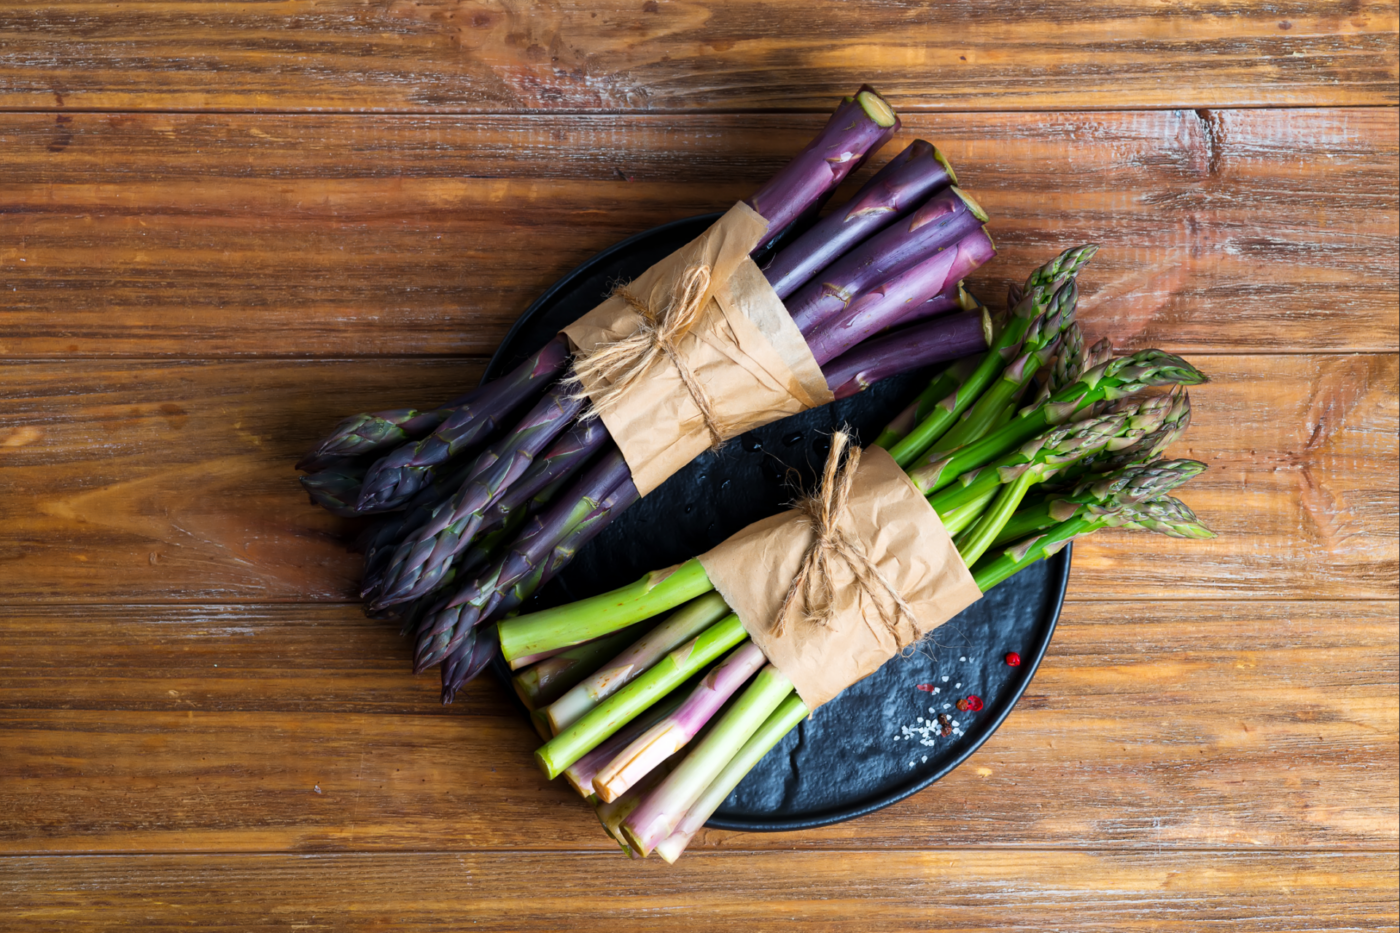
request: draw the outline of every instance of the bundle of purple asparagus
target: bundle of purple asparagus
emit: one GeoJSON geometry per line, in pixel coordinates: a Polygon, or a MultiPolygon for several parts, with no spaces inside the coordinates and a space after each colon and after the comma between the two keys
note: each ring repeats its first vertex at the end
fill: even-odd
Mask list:
{"type": "MultiPolygon", "coordinates": [[[[298,465],[312,500],[341,515],[375,517],[361,540],[366,553],[362,595],[371,614],[397,618],[416,637],[415,670],[442,664],[443,702],[480,671],[496,650],[494,621],[515,611],[614,518],[640,497],[630,468],[606,427],[591,416],[589,401],[571,379],[571,346],[561,334],[503,377],[433,410],[408,409],[357,415],[343,421],[298,465]]],[[[868,87],[842,102],[815,140],[745,203],[767,221],[768,234],[754,255],[778,244],[763,274],[789,312],[834,396],[843,398],[894,374],[979,353],[995,338],[992,319],[960,285],[964,276],[996,254],[980,207],[957,187],[954,171],[933,145],[917,139],[876,173],[844,206],[802,230],[842,181],[895,133],[899,119],[879,94],[868,87]]]]}
{"type": "MultiPolygon", "coordinates": [[[[1087,247],[1067,251],[1037,270],[1013,296],[1011,315],[989,349],[945,371],[876,441],[906,473],[910,496],[925,496],[981,593],[1082,536],[1106,528],[1142,530],[1191,539],[1213,536],[1171,492],[1205,469],[1203,462],[1160,458],[1190,423],[1190,403],[1184,387],[1207,381],[1190,363],[1155,349],[1115,358],[1105,342],[1086,350],[1076,319],[1076,274],[1095,251],[1087,247]]],[[[772,620],[742,619],[718,591],[709,557],[652,573],[620,590],[498,623],[500,645],[516,673],[516,687],[546,741],[535,758],[550,779],[561,775],[592,804],[611,835],[634,858],[657,852],[670,863],[755,764],[811,711],[795,690],[797,675],[755,642],[772,620]]],[[[846,437],[836,435],[822,487],[837,484],[846,437]]],[[[781,594],[788,583],[775,579],[758,585],[781,594]]],[[[788,603],[783,601],[774,627],[781,630],[788,603]]]]}

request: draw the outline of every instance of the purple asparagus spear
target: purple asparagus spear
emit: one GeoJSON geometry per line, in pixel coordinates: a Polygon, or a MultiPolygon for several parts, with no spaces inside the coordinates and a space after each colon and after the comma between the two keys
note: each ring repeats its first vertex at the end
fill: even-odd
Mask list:
{"type": "Polygon", "coordinates": [[[955,311],[970,311],[980,307],[980,302],[958,282],[927,301],[912,307],[906,314],[895,321],[894,325],[906,325],[932,317],[955,311]]]}
{"type": "Polygon", "coordinates": [[[404,445],[374,463],[365,479],[357,507],[362,511],[392,508],[400,505],[431,482],[435,468],[492,433],[503,420],[551,384],[564,370],[570,358],[567,339],[561,335],[556,337],[509,374],[482,387],[480,400],[458,408],[430,435],[417,443],[404,445]]]}
{"type": "Polygon", "coordinates": [[[382,607],[414,598],[431,589],[454,557],[468,546],[481,526],[485,513],[508,492],[511,484],[525,474],[538,454],[571,424],[583,407],[583,401],[572,396],[572,389],[557,384],[549,390],[511,434],[496,443],[483,459],[495,455],[492,462],[467,479],[454,496],[437,509],[431,518],[410,538],[404,541],[395,555],[393,565],[385,574],[385,583],[375,604],[382,607]]]}
{"type": "Polygon", "coordinates": [[[956,288],[958,282],[972,271],[995,256],[995,248],[985,230],[979,229],[964,237],[952,246],[934,254],[875,286],[858,297],[842,312],[831,317],[807,337],[807,343],[819,365],[827,363],[856,346],[860,342],[886,329],[949,288],[956,288]]]}
{"type": "Polygon", "coordinates": [[[838,399],[854,395],[880,380],[899,373],[955,359],[987,349],[992,326],[990,317],[984,309],[940,317],[894,330],[883,336],[867,341],[823,367],[830,388],[838,399]]]}
{"type": "Polygon", "coordinates": [[[796,292],[785,304],[804,336],[811,334],[832,317],[844,310],[850,301],[882,280],[950,245],[982,226],[988,218],[975,201],[954,186],[932,196],[908,217],[866,240],[825,269],[821,275],[796,292]]]}
{"type": "MultiPolygon", "coordinates": [[[[559,541],[542,563],[521,559],[517,564],[523,573],[519,582],[502,591],[498,590],[497,595],[483,613],[481,619],[488,622],[500,617],[518,606],[570,562],[578,551],[607,527],[612,516],[634,504],[640,497],[630,478],[625,479],[581,521],[559,541]]],[[[450,703],[453,695],[475,672],[465,675],[460,659],[463,655],[460,646],[451,647],[444,662],[443,689],[443,704],[450,703]]],[[[466,633],[453,631],[449,645],[466,633]]],[[[495,628],[473,623],[472,628],[495,628]]]]}
{"type": "Polygon", "coordinates": [[[624,481],[631,485],[626,464],[617,448],[613,445],[576,483],[573,489],[560,495],[555,504],[528,521],[507,554],[493,562],[492,566],[442,600],[440,609],[425,617],[419,633],[417,669],[421,671],[443,657],[450,648],[450,634],[454,629],[472,626],[504,596],[507,576],[527,576],[530,568],[540,566],[564,536],[592,513],[605,498],[624,481]]]}
{"type": "Polygon", "coordinates": [[[832,192],[869,154],[882,146],[899,128],[899,118],[873,87],[864,86],[854,97],[844,99],[823,128],[807,147],[745,202],[769,221],[767,244],[814,204],[832,192]]]}
{"type": "Polygon", "coordinates": [[[826,217],[781,250],[763,272],[780,298],[786,298],[855,245],[907,214],[934,192],[957,181],[952,169],[933,145],[923,140],[915,140],[881,169],[843,206],[826,217]]]}

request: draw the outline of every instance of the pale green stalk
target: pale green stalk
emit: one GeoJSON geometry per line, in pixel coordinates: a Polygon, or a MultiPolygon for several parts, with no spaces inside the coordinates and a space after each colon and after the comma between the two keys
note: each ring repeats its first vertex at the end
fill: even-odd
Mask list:
{"type": "Polygon", "coordinates": [[[737,616],[731,614],[689,642],[666,655],[643,675],[603,702],[537,750],[534,755],[542,770],[552,779],[609,736],[718,657],[744,640],[747,636],[737,616]]]}
{"type": "Polygon", "coordinates": [[[734,749],[742,746],[792,691],[791,681],[770,664],[759,672],[753,682],[684,760],[642,803],[622,824],[623,832],[638,851],[645,855],[675,830],[677,824],[733,756],[734,749]]]}
{"type": "Polygon", "coordinates": [[[695,636],[730,612],[730,608],[719,594],[711,592],[691,601],[606,663],[591,665],[596,670],[548,705],[544,711],[555,733],[563,730],[599,703],[633,680],[651,666],[660,656],[695,636]]]}
{"type": "Polygon", "coordinates": [[[692,805],[671,835],[656,846],[655,850],[667,863],[674,863],[694,836],[748,773],[783,737],[809,715],[809,709],[795,693],[788,696],[728,762],[692,805]]]}
{"type": "Polygon", "coordinates": [[[604,594],[551,609],[500,621],[498,625],[502,653],[507,661],[517,657],[570,646],[597,638],[674,608],[714,589],[699,561],[692,559],[678,566],[648,573],[635,583],[604,594]]]}

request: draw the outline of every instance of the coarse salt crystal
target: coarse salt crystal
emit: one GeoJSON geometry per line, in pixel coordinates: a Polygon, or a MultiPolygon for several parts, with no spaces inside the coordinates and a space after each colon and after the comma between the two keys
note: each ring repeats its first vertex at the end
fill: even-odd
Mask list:
{"type": "Polygon", "coordinates": [[[949,676],[945,676],[947,675],[941,677],[941,681],[943,682],[947,682],[949,680],[949,676]]]}

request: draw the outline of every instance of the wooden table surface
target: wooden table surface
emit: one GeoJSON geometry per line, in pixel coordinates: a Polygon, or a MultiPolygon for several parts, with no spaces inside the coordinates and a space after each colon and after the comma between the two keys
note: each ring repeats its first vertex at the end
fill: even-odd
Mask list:
{"type": "Polygon", "coordinates": [[[1397,8],[1393,0],[1101,0],[933,4],[734,0],[525,3],[502,0],[277,0],[265,3],[6,0],[0,9],[0,930],[704,930],[1384,930],[1397,924],[1397,8]],[[1069,600],[1046,662],[1012,717],[968,763],[927,791],[860,821],[780,836],[707,831],[677,866],[621,859],[570,790],[547,784],[531,764],[532,737],[489,678],[444,709],[435,676],[411,676],[406,642],[358,612],[345,524],[306,504],[290,464],[341,414],[439,400],[471,385],[515,316],[551,281],[596,250],[661,221],[726,207],[783,163],[862,80],[880,87],[906,118],[890,154],[917,135],[938,143],[991,214],[1001,256],[971,283],[990,300],[1054,250],[1089,239],[1105,247],[1082,279],[1088,332],[1187,354],[1211,375],[1180,453],[1212,464],[1184,497],[1222,537],[1200,544],[1105,533],[1077,548],[1069,600]]]}

